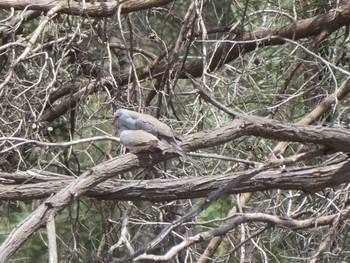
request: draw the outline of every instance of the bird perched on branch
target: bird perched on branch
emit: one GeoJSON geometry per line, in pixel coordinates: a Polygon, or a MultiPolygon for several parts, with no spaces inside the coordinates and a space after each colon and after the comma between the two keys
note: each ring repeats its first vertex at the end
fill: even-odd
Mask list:
{"type": "Polygon", "coordinates": [[[155,136],[154,135],[142,130],[131,130],[124,126],[124,125],[118,123],[114,126],[116,126],[117,132],[120,139],[120,143],[125,146],[125,148],[129,149],[132,153],[136,153],[144,151],[150,151],[154,152],[158,149],[163,150],[166,145],[165,145],[155,136]]]}
{"type": "Polygon", "coordinates": [[[154,136],[161,142],[172,147],[175,152],[184,157],[194,164],[198,169],[203,170],[195,161],[182,151],[181,147],[178,145],[177,140],[180,140],[175,133],[169,126],[150,115],[146,114],[139,113],[125,109],[118,109],[114,114],[114,119],[113,123],[116,125],[118,124],[127,129],[135,131],[145,131],[144,135],[149,134],[154,136]]]}

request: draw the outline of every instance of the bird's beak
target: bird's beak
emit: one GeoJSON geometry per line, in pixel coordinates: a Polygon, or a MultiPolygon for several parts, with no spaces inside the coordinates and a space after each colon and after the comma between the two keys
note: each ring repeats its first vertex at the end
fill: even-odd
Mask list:
{"type": "Polygon", "coordinates": [[[117,125],[117,119],[119,118],[114,117],[113,120],[112,124],[115,125],[117,125]]]}

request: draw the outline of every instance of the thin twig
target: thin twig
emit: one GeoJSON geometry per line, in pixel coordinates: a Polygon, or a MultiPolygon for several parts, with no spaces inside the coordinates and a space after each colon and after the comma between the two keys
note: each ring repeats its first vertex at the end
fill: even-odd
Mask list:
{"type": "Polygon", "coordinates": [[[17,137],[0,137],[0,141],[17,141],[21,142],[12,146],[1,151],[0,152],[1,153],[7,152],[22,145],[31,144],[42,146],[51,147],[68,147],[74,145],[91,142],[103,140],[108,140],[118,142],[120,142],[119,138],[111,136],[96,136],[94,137],[86,138],[73,141],[58,143],[45,142],[34,140],[17,137]]]}

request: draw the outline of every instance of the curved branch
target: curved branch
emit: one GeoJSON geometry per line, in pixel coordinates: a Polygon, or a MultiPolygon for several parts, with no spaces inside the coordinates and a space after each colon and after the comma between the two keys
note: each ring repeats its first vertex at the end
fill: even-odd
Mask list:
{"type": "Polygon", "coordinates": [[[319,126],[285,124],[269,119],[261,117],[244,115],[222,127],[213,130],[209,132],[199,132],[184,138],[185,141],[180,145],[186,151],[199,149],[219,145],[242,136],[251,135],[258,136],[270,139],[285,141],[320,144],[332,149],[345,152],[350,151],[350,131],[346,129],[338,129],[319,126]]]}

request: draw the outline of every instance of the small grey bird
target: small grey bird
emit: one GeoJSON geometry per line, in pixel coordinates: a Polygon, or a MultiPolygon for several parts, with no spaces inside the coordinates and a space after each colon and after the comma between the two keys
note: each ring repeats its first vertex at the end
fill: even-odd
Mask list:
{"type": "Polygon", "coordinates": [[[123,145],[133,153],[136,153],[144,151],[155,151],[158,149],[163,149],[163,146],[157,137],[145,131],[141,130],[130,130],[126,127],[120,124],[117,124],[116,127],[120,140],[120,143],[123,145]]]}

